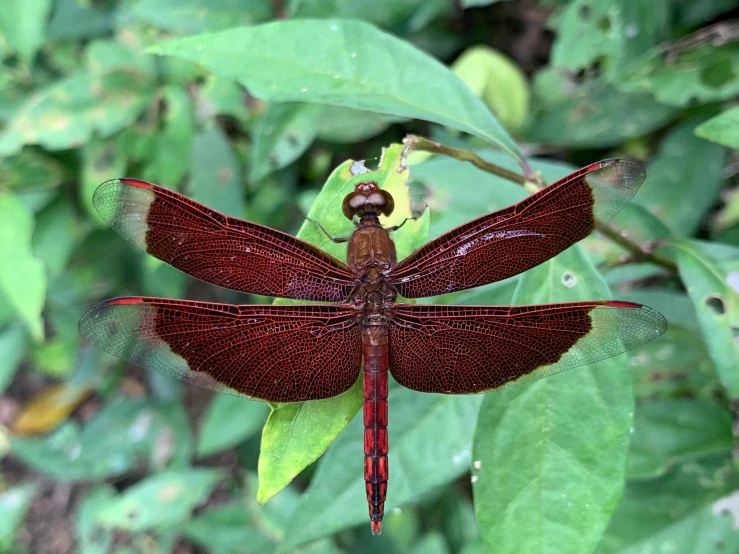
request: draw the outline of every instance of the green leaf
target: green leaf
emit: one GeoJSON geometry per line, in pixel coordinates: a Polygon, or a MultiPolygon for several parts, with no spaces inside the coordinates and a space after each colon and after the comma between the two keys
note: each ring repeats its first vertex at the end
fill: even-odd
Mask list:
{"type": "Polygon", "coordinates": [[[546,108],[538,114],[528,129],[527,139],[533,142],[548,143],[563,146],[593,148],[606,148],[620,144],[625,139],[647,134],[661,127],[671,120],[674,114],[674,109],[658,103],[650,94],[628,94],[617,90],[609,85],[598,85],[591,83],[575,88],[562,76],[551,70],[538,73],[534,82],[534,93],[546,108]],[[571,91],[566,95],[558,95],[557,90],[571,91]],[[555,100],[541,100],[549,95],[555,100]]]}
{"type": "Polygon", "coordinates": [[[636,198],[636,202],[647,209],[658,218],[677,236],[689,236],[695,233],[703,221],[706,214],[717,202],[724,180],[723,169],[727,159],[726,149],[721,146],[707,142],[695,136],[694,132],[696,125],[700,120],[691,119],[670,130],[660,144],[659,152],[647,168],[647,177],[636,198]]]}
{"type": "Polygon", "coordinates": [[[46,286],[46,277],[42,261],[32,255],[31,241],[34,223],[32,214],[23,206],[15,196],[8,194],[0,194],[0,269],[0,292],[27,327],[33,340],[40,341],[45,337],[41,313],[45,302],[46,286]]]}
{"type": "Polygon", "coordinates": [[[70,76],[31,95],[0,135],[0,156],[9,156],[19,152],[24,144],[38,144],[49,150],[58,150],[75,147],[85,144],[95,131],[104,137],[110,136],[133,122],[146,107],[151,99],[152,89],[148,77],[129,72],[119,71],[105,75],[85,73],[70,76]]]}
{"type": "Polygon", "coordinates": [[[734,149],[739,149],[739,106],[724,111],[720,114],[708,120],[696,127],[695,134],[700,137],[734,149]]]}
{"type": "Polygon", "coordinates": [[[515,144],[488,110],[461,81],[440,63],[409,44],[361,21],[304,19],[273,22],[257,26],[239,28],[212,34],[171,40],[151,47],[151,52],[185,58],[201,64],[217,73],[241,82],[256,96],[264,100],[278,102],[296,101],[329,104],[436,122],[483,138],[520,160],[522,156],[515,144]]]}
{"type": "Polygon", "coordinates": [[[225,214],[237,217],[243,218],[245,213],[244,191],[240,165],[232,146],[225,134],[217,125],[212,124],[204,131],[196,135],[192,143],[192,161],[190,187],[190,195],[193,199],[225,214]]]}
{"type": "Polygon", "coordinates": [[[20,325],[12,324],[0,330],[0,393],[4,392],[13,379],[20,363],[26,354],[28,343],[28,335],[25,329],[20,325]]]}
{"type": "Polygon", "coordinates": [[[739,397],[739,367],[736,362],[739,358],[739,309],[739,249],[725,246],[729,259],[721,262],[716,259],[714,254],[705,243],[685,240],[673,244],[664,250],[673,253],[682,280],[694,305],[705,342],[726,391],[730,398],[739,397]]]}
{"type": "MultiPolygon", "coordinates": [[[[390,478],[385,509],[387,513],[395,507],[418,499],[424,494],[453,480],[468,471],[471,459],[470,450],[474,420],[482,399],[481,395],[465,396],[451,396],[432,394],[423,394],[400,387],[393,387],[390,392],[388,402],[391,407],[390,440],[392,445],[388,461],[390,478]]],[[[324,456],[310,486],[304,495],[279,550],[286,553],[297,546],[360,523],[368,524],[367,507],[363,468],[363,419],[358,415],[324,456]]]]}
{"type": "Polygon", "coordinates": [[[247,26],[266,19],[271,15],[272,9],[270,3],[265,0],[251,0],[247,2],[240,0],[140,0],[125,9],[123,13],[161,29],[178,33],[191,34],[224,29],[232,27],[247,26]]]}
{"type": "MultiPolygon", "coordinates": [[[[342,395],[334,398],[302,404],[280,405],[273,409],[264,428],[260,453],[258,502],[263,503],[283,488],[301,471],[319,457],[349,423],[362,403],[360,379],[357,385],[342,395]],[[293,440],[293,436],[299,436],[299,440],[293,440]]],[[[397,225],[412,214],[407,186],[408,172],[403,145],[394,144],[384,150],[378,169],[368,171],[363,162],[348,160],[334,170],[310,209],[308,217],[321,223],[331,236],[343,236],[351,234],[355,227],[343,215],[340,208],[344,196],[353,190],[356,183],[372,180],[394,197],[395,210],[389,218],[381,216],[380,221],[385,226],[397,225]]],[[[409,221],[392,236],[400,260],[428,240],[428,217],[422,216],[414,221],[409,221]]],[[[346,244],[333,244],[313,222],[306,221],[296,236],[317,246],[339,259],[346,259],[346,244]]],[[[290,304],[289,300],[277,299],[277,304],[290,304]]]]}
{"type": "Polygon", "coordinates": [[[614,81],[619,89],[627,92],[650,93],[662,104],[678,107],[688,106],[691,102],[700,103],[708,103],[731,98],[739,94],[739,44],[730,42],[720,46],[700,42],[697,46],[680,51],[673,57],[665,55],[662,48],[656,49],[635,62],[614,81]]]}
{"type": "Polygon", "coordinates": [[[77,0],[55,0],[54,9],[48,29],[48,39],[65,39],[86,38],[91,36],[109,34],[115,26],[118,13],[114,4],[81,3],[77,0]]]}
{"type": "Polygon", "coordinates": [[[18,54],[25,63],[29,65],[38,49],[43,45],[45,38],[46,25],[51,6],[51,0],[4,0],[0,5],[0,32],[7,47],[18,54]]]}
{"type": "Polygon", "coordinates": [[[205,84],[199,88],[198,109],[202,111],[204,117],[212,117],[216,115],[229,115],[241,121],[245,122],[249,120],[251,115],[245,104],[246,92],[240,85],[230,80],[212,74],[207,77],[205,84]]]}
{"type": "MultiPolygon", "coordinates": [[[[622,490],[633,407],[630,375],[622,357],[616,357],[528,384],[509,388],[486,395],[479,414],[473,449],[475,472],[473,488],[476,512],[482,535],[496,552],[591,552],[606,526],[622,490]]],[[[550,261],[522,274],[513,304],[532,304],[608,298],[610,292],[577,244],[550,261]],[[577,279],[573,287],[563,285],[562,276],[568,271],[577,279]]]]}
{"type": "Polygon", "coordinates": [[[736,491],[739,487],[739,481],[729,451],[703,458],[699,463],[691,461],[674,467],[665,475],[658,479],[630,481],[625,490],[624,495],[600,544],[596,550],[597,554],[630,554],[666,552],[677,554],[706,554],[718,552],[734,552],[739,550],[739,535],[732,527],[732,518],[725,512],[736,508],[736,491]],[[723,495],[731,495],[722,500],[723,495]]]}
{"type": "Polygon", "coordinates": [[[106,527],[138,532],[158,527],[165,528],[175,525],[187,519],[194,508],[206,500],[223,475],[219,470],[190,468],[182,470],[170,470],[149,477],[133,486],[98,509],[97,518],[99,524],[106,527]]]}
{"type": "Polygon", "coordinates": [[[113,532],[99,525],[97,519],[97,515],[100,510],[115,500],[115,489],[108,485],[101,485],[88,492],[80,502],[75,519],[76,523],[76,534],[81,554],[108,554],[113,541],[113,532]]]}
{"type": "Polygon", "coordinates": [[[463,9],[474,7],[482,7],[491,5],[502,0],[461,0],[460,5],[463,9]]]}
{"type": "Polygon", "coordinates": [[[82,158],[82,163],[80,183],[81,187],[80,194],[83,205],[94,222],[101,227],[107,226],[106,222],[101,218],[94,206],[92,201],[94,193],[100,184],[111,178],[124,175],[127,164],[127,153],[125,149],[119,148],[117,142],[113,139],[93,139],[83,146],[81,150],[82,158]]]}
{"type": "Polygon", "coordinates": [[[161,129],[153,146],[153,152],[144,172],[144,179],[171,188],[175,188],[185,176],[191,164],[191,156],[193,148],[194,122],[192,110],[193,106],[186,90],[180,86],[170,85],[165,91],[164,98],[166,105],[166,112],[161,129]]]}
{"type": "Polygon", "coordinates": [[[61,274],[66,267],[73,252],[78,235],[77,224],[73,206],[68,197],[61,196],[37,216],[36,227],[32,238],[33,253],[45,263],[48,277],[53,278],[61,274]]]}
{"type": "Polygon", "coordinates": [[[240,397],[223,394],[218,394],[213,397],[205,414],[197,446],[197,455],[203,457],[236,445],[253,436],[264,424],[268,410],[266,405],[259,401],[251,401],[240,397]]]}
{"type": "Polygon", "coordinates": [[[719,451],[724,452],[732,448],[732,422],[731,413],[727,408],[711,402],[697,399],[668,399],[664,400],[647,401],[637,405],[630,452],[627,463],[627,474],[630,479],[643,479],[663,475],[674,463],[719,451]]]}
{"type": "Polygon", "coordinates": [[[0,492],[0,547],[6,552],[12,552],[13,536],[15,532],[20,525],[28,509],[33,498],[37,493],[39,486],[35,483],[29,483],[12,487],[0,492]]]}
{"type": "Polygon", "coordinates": [[[243,551],[246,544],[250,554],[266,554],[274,551],[275,546],[268,533],[262,532],[251,515],[250,508],[246,502],[235,501],[229,503],[213,507],[186,524],[184,531],[185,535],[190,539],[200,544],[210,552],[217,554],[237,554],[243,551]]]}
{"type": "Polygon", "coordinates": [[[46,438],[15,438],[11,442],[14,455],[35,470],[62,481],[90,480],[120,475],[128,471],[144,456],[155,469],[166,465],[182,465],[188,461],[191,451],[191,441],[187,418],[183,408],[176,404],[155,404],[150,401],[129,398],[118,400],[106,405],[82,431],[73,422],[67,422],[46,438]]]}
{"type": "Polygon", "coordinates": [[[485,46],[474,46],[464,51],[457,59],[452,66],[453,72],[464,81],[467,85],[477,96],[482,98],[498,119],[506,128],[515,132],[522,128],[529,113],[529,93],[527,81],[523,73],[513,60],[497,51],[485,46]]]}
{"type": "Polygon", "coordinates": [[[253,182],[261,179],[273,171],[287,166],[296,160],[309,148],[316,136],[318,123],[322,118],[322,107],[316,104],[290,103],[269,104],[261,116],[253,132],[254,145],[251,154],[251,165],[248,179],[253,182]]]}
{"type": "Polygon", "coordinates": [[[405,118],[386,115],[384,114],[329,105],[324,105],[321,117],[317,121],[316,136],[321,140],[346,144],[364,141],[380,133],[393,123],[405,121],[405,118]]]}

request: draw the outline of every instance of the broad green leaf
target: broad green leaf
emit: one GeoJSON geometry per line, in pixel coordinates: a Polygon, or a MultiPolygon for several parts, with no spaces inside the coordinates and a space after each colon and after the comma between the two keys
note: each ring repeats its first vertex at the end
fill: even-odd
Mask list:
{"type": "Polygon", "coordinates": [[[596,2],[589,0],[573,0],[567,4],[563,11],[556,19],[556,38],[552,48],[552,65],[572,71],[581,70],[598,62],[602,63],[607,73],[611,73],[655,44],[659,38],[665,34],[669,14],[665,0],[654,0],[650,2],[637,3],[626,0],[604,0],[596,2]]]}
{"type": "MultiPolygon", "coordinates": [[[[98,40],[89,44],[85,51],[86,66],[93,74],[105,75],[117,70],[125,71],[127,70],[143,77],[155,78],[157,70],[155,58],[144,54],[132,44],[111,40],[98,40]]],[[[131,42],[136,41],[132,37],[131,42]]]]}
{"type": "Polygon", "coordinates": [[[419,539],[410,550],[410,554],[450,554],[450,550],[445,538],[444,535],[437,531],[431,531],[419,539]]]}
{"type": "Polygon", "coordinates": [[[49,25],[47,34],[50,39],[65,39],[84,38],[109,34],[116,25],[116,19],[118,14],[116,10],[117,6],[109,4],[83,3],[78,0],[55,0],[54,9],[49,25]]]}
{"type": "Polygon", "coordinates": [[[728,409],[713,402],[696,399],[670,399],[666,400],[646,401],[637,405],[634,422],[631,446],[627,463],[627,474],[630,479],[652,478],[664,474],[671,466],[688,458],[693,458],[719,451],[724,452],[732,448],[731,413],[728,409]]]}
{"type": "Polygon", "coordinates": [[[214,554],[237,554],[244,551],[246,544],[250,554],[267,554],[274,551],[275,545],[268,532],[263,532],[256,521],[246,501],[234,501],[229,503],[212,507],[187,523],[184,529],[184,533],[188,538],[214,554]]]}
{"type": "MultiPolygon", "coordinates": [[[[496,552],[591,552],[606,526],[622,490],[633,408],[631,379],[624,356],[620,356],[534,382],[487,394],[480,410],[473,448],[475,510],[483,537],[496,552]]],[[[608,298],[610,292],[578,245],[520,276],[514,304],[532,304],[608,298]],[[567,271],[573,278],[566,287],[562,279],[567,271]]]]}
{"type": "Polygon", "coordinates": [[[296,101],[329,104],[436,122],[480,137],[501,148],[518,160],[522,157],[516,145],[485,106],[462,82],[440,63],[411,45],[361,21],[304,19],[273,22],[252,27],[246,27],[205,35],[171,40],[151,47],[153,53],[176,56],[198,62],[216,73],[240,81],[256,96],[267,101],[280,102],[296,101]]]}
{"type": "Polygon", "coordinates": [[[522,128],[525,121],[529,114],[529,92],[526,78],[514,61],[497,51],[485,46],[474,46],[466,50],[457,59],[451,68],[456,75],[462,79],[473,92],[485,102],[505,128],[509,129],[515,132],[522,128]]]}
{"type": "MultiPolygon", "coordinates": [[[[423,394],[400,387],[393,387],[389,396],[390,415],[389,432],[391,446],[388,461],[390,477],[385,511],[390,512],[394,507],[417,500],[424,494],[455,479],[469,470],[471,459],[470,450],[475,418],[482,399],[481,395],[455,396],[423,394]]],[[[358,415],[325,455],[292,521],[280,551],[287,552],[299,545],[361,523],[369,526],[363,468],[363,419],[358,415]]]]}
{"type": "Polygon", "coordinates": [[[232,27],[247,26],[266,19],[271,15],[272,9],[270,3],[266,0],[251,0],[247,2],[240,0],[140,0],[129,5],[124,11],[127,15],[161,29],[178,33],[191,34],[224,29],[232,27]]]}
{"type": "Polygon", "coordinates": [[[727,261],[718,261],[706,243],[686,240],[674,243],[663,250],[673,253],[682,280],[694,305],[704,339],[722,382],[730,399],[739,396],[739,342],[737,338],[739,334],[739,248],[726,247],[730,257],[727,261]]]}
{"type": "Polygon", "coordinates": [[[113,541],[113,531],[98,525],[97,515],[100,510],[114,501],[115,497],[115,489],[109,485],[101,485],[88,492],[79,504],[75,519],[75,531],[81,554],[108,554],[113,541]]]}
{"type": "Polygon", "coordinates": [[[32,255],[31,241],[34,223],[32,214],[25,208],[15,196],[8,194],[0,194],[0,268],[0,292],[27,327],[33,340],[40,341],[45,337],[41,313],[45,303],[46,279],[43,262],[32,255]]]}
{"type": "Polygon", "coordinates": [[[100,227],[107,227],[107,223],[99,215],[93,204],[93,194],[100,184],[112,178],[123,177],[128,161],[125,149],[118,148],[117,142],[113,139],[93,139],[81,148],[82,160],[82,168],[80,182],[80,195],[82,203],[93,221],[100,227]]]}
{"type": "Polygon", "coordinates": [[[695,130],[695,134],[700,137],[734,149],[739,149],[739,107],[735,107],[729,109],[699,125],[695,130]]]}
{"type": "MultiPolygon", "coordinates": [[[[301,404],[277,405],[272,411],[264,428],[260,453],[258,502],[263,503],[283,488],[301,471],[319,457],[349,423],[361,405],[361,378],[351,390],[335,398],[301,404]]],[[[310,209],[308,217],[321,223],[331,236],[347,236],[356,228],[341,212],[341,203],[345,195],[354,190],[355,183],[372,180],[394,197],[395,211],[388,217],[381,216],[380,221],[385,226],[398,225],[411,214],[407,185],[408,173],[403,145],[395,144],[385,149],[377,169],[368,171],[363,162],[348,160],[334,170],[310,209]]],[[[424,215],[414,221],[409,221],[392,236],[400,260],[425,242],[428,236],[428,217],[424,215]]],[[[296,236],[314,244],[339,259],[346,259],[346,245],[331,242],[313,222],[306,221],[296,236]]],[[[292,301],[277,299],[276,304],[288,304],[292,301]]]]}
{"type": "Polygon", "coordinates": [[[672,467],[665,476],[657,479],[630,481],[607,530],[596,551],[597,554],[636,554],[669,552],[673,554],[707,554],[719,552],[734,552],[739,550],[739,537],[728,511],[736,509],[736,491],[739,487],[739,480],[728,450],[696,461],[691,461],[672,467]]]}
{"type": "Polygon", "coordinates": [[[674,23],[675,27],[690,28],[703,25],[717,16],[736,8],[736,4],[735,0],[713,0],[702,2],[696,2],[693,0],[673,0],[670,4],[674,19],[674,23]]]}
{"type": "Polygon", "coordinates": [[[247,93],[239,84],[219,76],[210,74],[207,78],[204,85],[198,89],[199,96],[197,104],[204,117],[211,117],[217,115],[229,115],[243,122],[249,121],[251,114],[245,103],[247,93]]]}
{"type": "Polygon", "coordinates": [[[100,479],[120,475],[128,471],[143,457],[156,469],[166,465],[181,466],[189,460],[191,449],[191,441],[186,414],[181,406],[174,404],[156,404],[148,401],[129,399],[118,400],[106,405],[82,431],[76,423],[68,422],[46,438],[15,438],[11,442],[14,455],[35,470],[61,481],[100,479]]]}
{"type": "MultiPolygon", "coordinates": [[[[28,345],[28,332],[19,324],[12,324],[0,330],[0,393],[4,392],[11,383],[20,363],[25,355],[28,345]]],[[[4,300],[0,298],[0,304],[4,300]]]]}
{"type": "Polygon", "coordinates": [[[36,494],[38,490],[38,484],[34,483],[27,483],[0,491],[0,549],[6,552],[13,552],[13,536],[16,530],[20,525],[28,509],[33,498],[36,494]]]}
{"type": "Polygon", "coordinates": [[[147,77],[131,72],[119,71],[105,75],[82,73],[67,77],[32,94],[14,116],[12,120],[0,135],[0,156],[8,156],[18,153],[25,144],[38,144],[49,150],[58,150],[75,147],[85,144],[95,132],[104,137],[111,135],[132,123],[147,106],[151,98],[152,86],[147,77]]]}
{"type": "Polygon", "coordinates": [[[51,0],[4,0],[0,5],[0,33],[6,46],[13,51],[17,52],[22,60],[29,66],[37,50],[44,44],[47,20],[52,4],[51,0]]]}
{"type": "Polygon", "coordinates": [[[165,92],[166,112],[161,129],[153,146],[153,151],[144,173],[144,179],[155,183],[159,183],[168,188],[176,188],[186,174],[191,164],[191,157],[193,146],[194,125],[192,104],[186,90],[180,86],[170,85],[165,92]]]}
{"type": "Polygon", "coordinates": [[[547,143],[563,146],[591,148],[605,148],[617,145],[626,139],[647,134],[663,126],[671,120],[676,110],[658,103],[650,94],[628,94],[617,90],[609,85],[596,85],[591,82],[576,88],[561,75],[551,70],[538,73],[534,81],[534,94],[545,109],[536,115],[528,128],[527,139],[534,142],[547,143]],[[555,100],[543,100],[552,96],[555,100]]]}
{"type": "Polygon", "coordinates": [[[159,527],[166,528],[186,520],[194,508],[207,500],[216,484],[224,477],[218,469],[191,469],[171,470],[151,476],[131,487],[99,508],[96,520],[104,527],[120,529],[136,532],[159,527]]]}
{"type": "Polygon", "coordinates": [[[280,103],[269,105],[261,116],[253,132],[253,149],[251,153],[251,165],[248,179],[253,182],[261,179],[273,171],[285,167],[295,161],[309,148],[316,136],[318,124],[323,117],[321,105],[303,103],[280,103]]]}
{"type": "Polygon", "coordinates": [[[695,136],[694,131],[696,124],[701,120],[691,119],[672,129],[661,142],[657,155],[647,167],[647,176],[635,199],[638,204],[646,208],[662,222],[677,236],[691,236],[698,229],[706,214],[717,202],[724,180],[723,169],[727,159],[727,150],[721,146],[703,140],[695,136]]]}
{"type": "Polygon", "coordinates": [[[47,275],[51,278],[56,277],[62,273],[66,267],[73,252],[79,234],[73,206],[68,197],[61,196],[37,216],[36,225],[32,240],[33,250],[35,256],[43,261],[46,267],[47,275]]]}
{"type": "Polygon", "coordinates": [[[224,394],[214,395],[204,416],[196,451],[199,457],[206,456],[233,446],[249,438],[263,427],[268,409],[264,402],[247,400],[236,396],[224,394]]]}
{"type": "Polygon", "coordinates": [[[47,198],[55,195],[57,187],[62,184],[64,177],[63,170],[60,164],[52,158],[30,149],[27,149],[18,155],[4,159],[0,167],[0,181],[2,188],[14,191],[22,191],[25,197],[35,192],[48,192],[47,198]]]}
{"type": "Polygon", "coordinates": [[[212,124],[204,131],[196,135],[192,143],[192,161],[190,183],[189,189],[191,198],[225,214],[240,218],[244,218],[245,210],[244,191],[240,165],[232,146],[225,134],[217,125],[212,124]]]}
{"type": "Polygon", "coordinates": [[[688,106],[691,102],[702,103],[714,102],[735,97],[739,92],[739,44],[727,40],[727,43],[719,46],[699,41],[698,45],[678,52],[674,58],[665,55],[663,49],[659,48],[636,61],[614,81],[619,89],[627,92],[650,93],[662,104],[678,107],[688,106]]]}

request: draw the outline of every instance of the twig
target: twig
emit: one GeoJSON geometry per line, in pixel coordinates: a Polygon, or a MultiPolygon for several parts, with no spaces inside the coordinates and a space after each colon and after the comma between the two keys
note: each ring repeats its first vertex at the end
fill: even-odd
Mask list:
{"type": "MultiPolygon", "coordinates": [[[[522,186],[533,185],[538,189],[544,188],[546,185],[538,174],[529,168],[530,175],[527,177],[487,161],[471,151],[447,146],[416,135],[407,135],[404,141],[409,150],[417,150],[440,154],[462,161],[471,163],[480,169],[508,180],[522,186]]],[[[637,243],[624,236],[607,223],[597,221],[595,227],[602,234],[631,253],[633,260],[641,262],[648,261],[665,268],[674,273],[677,273],[677,266],[668,258],[655,253],[652,249],[646,249],[637,243]]]]}

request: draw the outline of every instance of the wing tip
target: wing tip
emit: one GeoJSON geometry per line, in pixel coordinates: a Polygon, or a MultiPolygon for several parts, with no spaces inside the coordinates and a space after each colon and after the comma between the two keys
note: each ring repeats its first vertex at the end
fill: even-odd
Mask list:
{"type": "Polygon", "coordinates": [[[606,307],[634,310],[638,310],[647,315],[650,321],[652,330],[654,331],[654,336],[650,337],[650,342],[662,336],[668,330],[668,323],[666,319],[661,313],[646,305],[629,301],[617,300],[609,300],[604,303],[605,308],[606,307]]]}

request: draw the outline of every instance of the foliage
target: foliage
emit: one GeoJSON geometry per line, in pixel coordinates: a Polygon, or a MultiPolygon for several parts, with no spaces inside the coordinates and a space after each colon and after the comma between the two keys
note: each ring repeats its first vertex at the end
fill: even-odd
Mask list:
{"type": "Polygon", "coordinates": [[[739,476],[734,458],[739,377],[739,191],[736,186],[739,78],[738,29],[727,13],[735,1],[543,0],[530,4],[492,0],[463,0],[455,10],[444,0],[290,0],[283,2],[224,0],[10,0],[0,3],[0,411],[0,551],[41,552],[69,543],[68,552],[166,552],[195,545],[214,553],[339,552],[706,552],[739,549],[735,524],[739,476]],[[393,234],[400,258],[447,229],[525,198],[528,189],[454,158],[403,149],[402,140],[409,132],[474,153],[489,163],[548,183],[597,158],[630,156],[644,160],[648,176],[639,193],[609,227],[521,277],[424,301],[459,304],[519,304],[613,297],[645,303],[664,313],[671,327],[662,339],[625,355],[517,387],[478,396],[424,395],[390,384],[390,482],[382,537],[369,537],[362,468],[361,383],[337,398],[301,404],[271,405],[210,393],[137,370],[82,343],[75,326],[87,307],[102,298],[132,294],[246,304],[272,301],[210,287],[134,250],[104,225],[90,201],[98,183],[127,175],[173,188],[219,211],[290,232],[341,258],[346,246],[331,242],[306,215],[340,237],[354,228],[340,213],[341,200],[357,179],[352,160],[366,159],[374,180],[392,192],[398,206],[388,226],[425,212],[393,234]]]}

